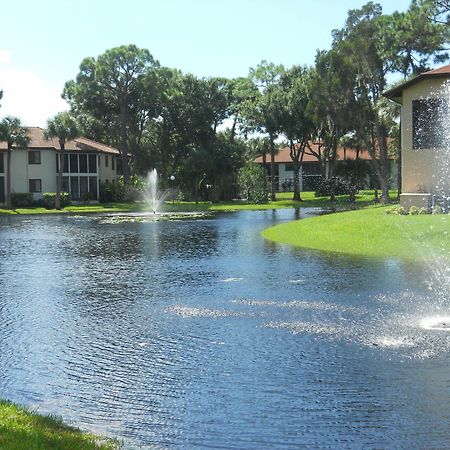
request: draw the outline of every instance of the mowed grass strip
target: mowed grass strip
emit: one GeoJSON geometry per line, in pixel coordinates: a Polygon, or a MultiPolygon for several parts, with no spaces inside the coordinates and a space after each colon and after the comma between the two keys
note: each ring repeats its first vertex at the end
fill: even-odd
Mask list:
{"type": "Polygon", "coordinates": [[[11,450],[40,449],[66,450],[115,449],[120,448],[119,443],[92,435],[84,433],[77,429],[65,425],[62,420],[54,417],[40,415],[7,401],[0,400],[0,448],[11,450]]]}
{"type": "MultiPolygon", "coordinates": [[[[277,200],[262,204],[257,204],[249,203],[243,200],[215,203],[202,201],[200,202],[189,201],[191,202],[168,201],[164,202],[160,208],[162,212],[197,212],[208,211],[213,212],[217,211],[221,212],[247,210],[268,210],[288,208],[302,208],[317,207],[343,209],[347,209],[351,206],[349,202],[349,196],[345,195],[337,196],[334,202],[330,201],[329,197],[316,197],[314,192],[301,192],[302,202],[297,202],[292,200],[293,192],[276,193],[277,200]]],[[[110,203],[79,205],[67,206],[61,210],[49,209],[38,207],[17,208],[12,210],[0,209],[0,215],[49,214],[108,213],[150,212],[150,207],[143,202],[120,202],[118,203],[110,203]]],[[[361,191],[356,197],[356,207],[364,207],[370,205],[374,198],[373,191],[361,191]]],[[[392,199],[396,198],[397,192],[392,190],[390,194],[392,199]]]]}
{"type": "Polygon", "coordinates": [[[300,247],[328,252],[371,257],[411,259],[421,260],[432,256],[450,258],[450,215],[423,215],[407,216],[386,214],[387,207],[370,207],[365,209],[331,214],[301,220],[278,225],[267,229],[262,232],[262,236],[269,240],[300,247]]]}

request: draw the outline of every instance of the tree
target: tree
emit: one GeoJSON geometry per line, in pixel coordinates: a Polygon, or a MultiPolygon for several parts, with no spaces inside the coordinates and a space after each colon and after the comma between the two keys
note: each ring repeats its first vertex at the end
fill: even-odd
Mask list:
{"type": "Polygon", "coordinates": [[[251,203],[256,203],[258,204],[267,203],[269,194],[265,180],[266,180],[266,173],[264,168],[253,162],[251,162],[239,169],[238,174],[238,183],[241,196],[251,203]]]}
{"type": "Polygon", "coordinates": [[[6,207],[10,210],[12,206],[11,197],[11,160],[13,147],[26,148],[30,140],[27,130],[18,118],[9,116],[0,121],[0,140],[7,142],[7,152],[6,175],[6,207]]]}
{"type": "Polygon", "coordinates": [[[133,159],[137,150],[135,146],[139,139],[138,134],[142,132],[148,121],[159,115],[155,87],[156,76],[154,72],[159,65],[148,51],[132,45],[113,48],[108,50],[97,58],[85,58],[80,65],[80,71],[75,80],[67,82],[64,89],[63,96],[70,103],[73,114],[77,117],[81,116],[81,122],[85,125],[89,124],[96,128],[98,134],[93,136],[92,130],[85,130],[90,137],[119,147],[124,178],[127,184],[130,177],[129,158],[130,152],[133,159]]]}
{"type": "Polygon", "coordinates": [[[274,94],[284,68],[282,65],[276,65],[263,60],[255,69],[251,68],[249,76],[257,90],[255,88],[255,96],[247,101],[245,105],[245,114],[247,125],[253,131],[266,134],[269,138],[271,159],[270,165],[271,185],[271,201],[276,200],[275,160],[276,148],[275,141],[277,137],[278,124],[277,119],[278,112],[274,94]]]}
{"type": "Polygon", "coordinates": [[[313,123],[308,112],[310,80],[311,76],[311,70],[300,66],[295,66],[282,73],[278,87],[274,94],[277,112],[276,121],[278,125],[277,131],[281,134],[285,136],[289,143],[290,155],[293,166],[293,201],[301,201],[299,175],[304,155],[310,141],[313,129],[313,123]]]}
{"type": "Polygon", "coordinates": [[[47,121],[47,128],[44,133],[45,139],[57,138],[60,146],[57,182],[55,202],[55,208],[59,210],[61,209],[61,196],[64,164],[65,146],[67,142],[74,139],[79,136],[79,130],[77,122],[69,112],[61,112],[47,121]]]}
{"type": "MultiPolygon", "coordinates": [[[[386,78],[389,73],[399,73],[406,74],[418,70],[423,70],[430,59],[443,50],[442,44],[447,38],[447,30],[441,26],[428,27],[425,32],[421,27],[423,10],[416,7],[420,4],[414,0],[411,7],[405,15],[383,16],[381,6],[370,1],[359,10],[350,10],[344,29],[333,31],[333,48],[351,61],[355,75],[354,95],[355,101],[353,112],[354,120],[354,128],[364,140],[365,146],[370,153],[374,171],[380,185],[383,202],[389,202],[389,180],[390,176],[389,163],[388,136],[389,124],[379,104],[381,96],[387,85],[386,78]]],[[[439,57],[441,61],[446,58],[445,52],[439,57]]]]}
{"type": "Polygon", "coordinates": [[[354,97],[355,75],[350,59],[335,48],[328,51],[318,51],[316,56],[315,67],[311,73],[311,77],[308,110],[314,124],[312,140],[317,146],[317,151],[310,147],[308,152],[317,158],[321,165],[322,178],[332,177],[337,156],[338,142],[353,126],[354,107],[355,101],[354,97]]]}

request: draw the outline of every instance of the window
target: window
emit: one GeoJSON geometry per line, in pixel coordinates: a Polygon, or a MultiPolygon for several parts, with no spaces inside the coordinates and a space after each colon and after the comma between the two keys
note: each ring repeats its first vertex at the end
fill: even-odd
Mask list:
{"type": "Polygon", "coordinates": [[[97,200],[98,195],[97,188],[97,177],[89,177],[89,189],[90,199],[93,200],[97,200]]]}
{"type": "MultiPolygon", "coordinates": [[[[5,201],[5,179],[4,177],[0,177],[0,203],[4,203],[5,201]]],[[[2,156],[1,154],[0,156],[2,156]]]]}
{"type": "Polygon", "coordinates": [[[80,200],[79,187],[78,177],[70,177],[70,190],[71,198],[74,200],[80,200]]]}
{"type": "Polygon", "coordinates": [[[88,172],[87,165],[87,156],[86,154],[82,154],[80,155],[79,156],[79,172],[82,173],[86,173],[88,172]]]}
{"type": "Polygon", "coordinates": [[[444,122],[449,113],[449,105],[447,100],[442,98],[435,98],[431,99],[423,99],[413,100],[412,104],[413,112],[413,149],[429,149],[444,148],[448,147],[450,143],[447,134],[444,130],[446,129],[444,122]]]}
{"type": "Polygon", "coordinates": [[[41,164],[41,152],[39,151],[29,151],[28,154],[28,163],[31,165],[37,164],[41,164]]]}
{"type": "Polygon", "coordinates": [[[90,156],[89,154],[89,173],[97,173],[97,157],[95,154],[91,154],[90,156]]]}
{"type": "Polygon", "coordinates": [[[112,165],[112,169],[114,172],[115,168],[116,158],[114,157],[111,158],[112,165]]]}
{"type": "Polygon", "coordinates": [[[29,182],[29,192],[32,193],[38,193],[42,192],[42,184],[41,179],[30,179],[29,182]]]}
{"type": "MultiPolygon", "coordinates": [[[[63,171],[64,173],[68,173],[69,169],[69,158],[67,154],[64,154],[64,158],[63,171]]],[[[56,154],[56,170],[57,174],[59,170],[59,160],[60,154],[56,154]]]]}
{"type": "Polygon", "coordinates": [[[69,178],[68,176],[64,176],[62,179],[62,192],[66,192],[69,193],[70,191],[69,178]]]}
{"type": "Polygon", "coordinates": [[[293,171],[293,165],[292,163],[289,163],[285,164],[285,170],[286,172],[290,172],[293,171]]]}
{"type": "Polygon", "coordinates": [[[0,173],[4,173],[4,158],[3,153],[0,153],[0,173]]]}
{"type": "Polygon", "coordinates": [[[82,176],[79,178],[80,192],[80,197],[82,201],[87,200],[88,186],[88,177],[86,176],[82,176]]]}
{"type": "Polygon", "coordinates": [[[79,172],[78,167],[78,155],[76,154],[70,154],[70,173],[77,173],[79,172]]]}
{"type": "Polygon", "coordinates": [[[106,153],[105,155],[105,167],[108,167],[109,163],[109,157],[106,153]]]}

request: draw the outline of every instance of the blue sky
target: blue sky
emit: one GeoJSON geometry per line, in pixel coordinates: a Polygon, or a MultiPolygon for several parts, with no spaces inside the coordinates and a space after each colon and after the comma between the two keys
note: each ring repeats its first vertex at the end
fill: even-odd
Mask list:
{"type": "MultiPolygon", "coordinates": [[[[179,0],[130,0],[119,2],[100,0],[15,0],[2,5],[0,52],[0,87],[4,92],[0,110],[0,117],[10,114],[20,117],[27,126],[45,126],[46,120],[67,106],[60,97],[65,81],[76,77],[81,60],[88,56],[96,57],[108,48],[131,43],[149,50],[162,65],[174,67],[201,77],[216,76],[234,77],[247,75],[250,67],[254,67],[263,59],[289,67],[294,64],[313,64],[317,49],[329,49],[331,42],[331,30],[343,27],[349,9],[360,8],[367,1],[351,0],[179,0]]],[[[391,13],[395,10],[406,11],[411,0],[381,0],[384,13],[391,13]]]]}

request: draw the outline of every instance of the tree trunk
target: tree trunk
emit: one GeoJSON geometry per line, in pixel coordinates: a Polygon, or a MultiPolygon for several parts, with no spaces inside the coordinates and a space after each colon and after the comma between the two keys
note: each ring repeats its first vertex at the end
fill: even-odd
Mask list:
{"type": "Polygon", "coordinates": [[[270,142],[271,164],[270,168],[271,178],[271,201],[276,201],[276,192],[275,171],[275,151],[276,151],[275,147],[274,138],[272,134],[269,135],[270,142]]]}
{"type": "Polygon", "coordinates": [[[124,101],[120,106],[120,151],[122,170],[123,175],[125,184],[129,184],[130,178],[130,172],[128,164],[128,149],[126,127],[126,105],[124,101]]]}
{"type": "MultiPolygon", "coordinates": [[[[376,173],[378,177],[380,183],[381,193],[381,199],[382,203],[389,203],[389,164],[388,155],[386,134],[383,128],[383,126],[380,122],[377,114],[374,121],[375,127],[375,131],[378,145],[379,149],[379,161],[377,165],[378,169],[376,173]]],[[[373,157],[371,153],[372,158],[376,157],[376,151],[374,145],[372,148],[373,157]]]]}
{"type": "Polygon", "coordinates": [[[55,207],[57,210],[61,210],[61,199],[62,183],[64,168],[65,143],[60,141],[60,148],[59,163],[57,181],[55,200],[55,207]]]}
{"type": "Polygon", "coordinates": [[[262,158],[263,162],[264,174],[263,187],[264,185],[264,191],[267,192],[267,171],[266,162],[267,164],[266,157],[266,153],[263,153],[262,158]]]}
{"type": "Polygon", "coordinates": [[[306,147],[308,145],[307,141],[300,142],[297,148],[292,138],[289,143],[290,151],[290,156],[292,161],[293,167],[293,201],[302,201],[300,194],[300,190],[299,175],[303,160],[306,147]]]}
{"type": "Polygon", "coordinates": [[[298,160],[293,160],[293,201],[298,201],[298,202],[302,201],[300,193],[300,189],[299,176],[301,166],[298,160]]]}
{"type": "Polygon", "coordinates": [[[7,171],[6,182],[6,206],[7,210],[12,208],[11,193],[11,157],[12,149],[8,147],[7,152],[7,158],[6,167],[7,171]]]}

